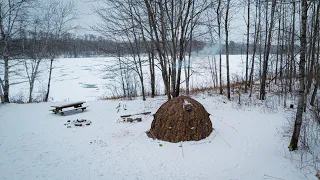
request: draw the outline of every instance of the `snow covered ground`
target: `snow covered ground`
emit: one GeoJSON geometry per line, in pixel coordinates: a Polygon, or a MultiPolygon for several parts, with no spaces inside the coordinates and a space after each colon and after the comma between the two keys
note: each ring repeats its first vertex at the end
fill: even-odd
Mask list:
{"type": "MultiPolygon", "coordinates": [[[[236,103],[237,96],[233,97],[235,101],[227,101],[225,96],[213,96],[201,95],[193,97],[203,104],[211,116],[212,123],[215,130],[208,138],[198,142],[182,142],[182,148],[180,143],[170,143],[149,139],[145,133],[150,127],[153,118],[152,114],[166,101],[166,97],[148,98],[145,102],[138,98],[132,101],[121,100],[107,101],[97,101],[99,98],[112,95],[109,85],[114,83],[111,78],[106,78],[105,65],[110,65],[113,58],[109,57],[103,58],[93,58],[60,59],[55,62],[49,103],[23,104],[12,104],[0,105],[0,180],[32,180],[37,179],[41,180],[74,179],[84,180],[127,179],[208,179],[231,180],[283,179],[287,180],[315,179],[315,173],[299,169],[299,153],[289,153],[287,148],[288,140],[284,135],[284,128],[288,123],[288,118],[293,119],[294,110],[284,109],[279,104],[275,96],[264,102],[243,100],[241,106],[236,103]],[[84,100],[89,107],[87,112],[65,116],[56,115],[49,112],[50,106],[63,104],[67,101],[79,101],[84,100]],[[151,115],[142,116],[143,121],[138,123],[119,123],[120,115],[151,111],[151,115]],[[93,123],[89,126],[67,128],[68,120],[73,121],[79,119],[86,119],[93,123]],[[120,103],[120,112],[116,108],[120,103]]],[[[209,62],[213,57],[202,52],[195,56],[191,66],[194,72],[190,79],[191,87],[208,87],[213,85],[210,73],[209,62]]],[[[17,74],[12,74],[10,91],[13,98],[21,96],[26,99],[28,92],[28,85],[23,66],[15,66],[17,74]]],[[[231,81],[244,76],[244,68],[245,56],[237,55],[231,55],[230,60],[231,81]]],[[[46,86],[48,74],[47,69],[48,64],[44,63],[36,83],[34,98],[41,95],[46,86]]],[[[158,69],[157,76],[157,89],[161,91],[161,77],[158,69]]],[[[148,83],[148,70],[145,66],[145,79],[148,83]]],[[[223,71],[225,75],[226,69],[223,63],[223,71]]]]}
{"type": "Polygon", "coordinates": [[[243,102],[241,106],[229,101],[223,96],[214,95],[213,97],[205,96],[193,97],[203,104],[211,116],[212,124],[215,129],[209,137],[199,142],[183,142],[181,148],[179,143],[171,143],[150,139],[145,133],[150,127],[152,120],[152,115],[143,116],[143,121],[139,123],[118,123],[120,115],[150,111],[154,113],[166,99],[165,97],[149,98],[145,102],[140,99],[129,101],[92,101],[86,103],[89,107],[87,112],[66,116],[55,115],[48,111],[51,105],[62,104],[54,102],[30,104],[8,104],[0,106],[0,180],[58,180],[77,179],[81,180],[132,179],[185,179],[252,180],[267,179],[271,180],[280,179],[291,180],[316,179],[314,174],[305,175],[288,156],[287,141],[283,141],[282,134],[278,131],[287,120],[286,116],[294,110],[283,109],[273,102],[266,103],[256,102],[249,105],[243,102]],[[67,120],[86,119],[92,122],[91,126],[67,128],[65,124],[67,120]],[[121,110],[117,113],[116,107],[120,104],[121,110]],[[125,105],[127,110],[122,109],[125,105]]]}

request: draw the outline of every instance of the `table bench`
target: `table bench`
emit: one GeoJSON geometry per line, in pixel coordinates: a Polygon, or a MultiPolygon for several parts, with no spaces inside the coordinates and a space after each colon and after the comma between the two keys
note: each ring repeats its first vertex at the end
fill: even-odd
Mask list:
{"type": "Polygon", "coordinates": [[[50,106],[54,108],[54,109],[49,110],[53,112],[56,114],[58,113],[62,115],[65,115],[66,112],[81,110],[82,110],[82,112],[87,108],[90,106],[84,106],[82,105],[86,102],[83,101],[79,101],[81,102],[77,102],[63,105],[57,106],[50,106]],[[69,107],[74,107],[71,109],[63,111],[63,109],[67,108],[71,108],[69,107]]]}

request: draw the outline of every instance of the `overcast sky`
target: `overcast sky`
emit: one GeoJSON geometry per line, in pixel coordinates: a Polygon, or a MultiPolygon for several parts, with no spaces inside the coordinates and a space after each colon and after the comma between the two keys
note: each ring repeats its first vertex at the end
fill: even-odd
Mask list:
{"type": "Polygon", "coordinates": [[[97,4],[96,2],[88,0],[79,0],[75,1],[78,11],[79,15],[79,19],[77,20],[77,24],[81,27],[77,33],[77,34],[92,33],[89,27],[95,25],[95,23],[99,22],[99,17],[96,16],[92,10],[94,5],[97,4]]]}
{"type": "MultiPolygon", "coordinates": [[[[97,17],[93,11],[92,7],[98,4],[96,3],[100,0],[75,0],[79,14],[79,19],[77,20],[77,24],[81,26],[80,30],[76,30],[78,31],[75,33],[82,35],[86,33],[95,33],[90,30],[90,26],[94,25],[100,21],[99,17],[97,17]]],[[[244,15],[244,8],[232,7],[231,5],[231,12],[236,12],[234,14],[231,22],[230,35],[229,39],[234,41],[237,42],[244,42],[246,38],[245,33],[246,35],[246,25],[243,17],[244,15]]]]}

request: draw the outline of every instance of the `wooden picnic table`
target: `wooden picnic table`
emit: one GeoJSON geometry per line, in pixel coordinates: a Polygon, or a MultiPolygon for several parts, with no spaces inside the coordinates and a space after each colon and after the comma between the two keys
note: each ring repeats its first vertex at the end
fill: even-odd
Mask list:
{"type": "Polygon", "coordinates": [[[77,110],[81,109],[83,111],[89,106],[84,106],[83,108],[83,104],[86,102],[83,101],[79,101],[81,102],[76,102],[63,105],[57,106],[50,106],[54,108],[54,109],[49,110],[52,111],[56,114],[59,113],[62,115],[64,115],[67,111],[63,111],[63,109],[73,107],[73,109],[69,110],[68,111],[77,110]]]}

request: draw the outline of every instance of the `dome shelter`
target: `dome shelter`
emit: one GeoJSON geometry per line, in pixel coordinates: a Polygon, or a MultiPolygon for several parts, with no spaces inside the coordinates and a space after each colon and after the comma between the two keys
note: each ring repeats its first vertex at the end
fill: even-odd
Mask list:
{"type": "Polygon", "coordinates": [[[189,97],[184,96],[180,96],[175,98],[168,101],[162,105],[154,115],[154,119],[151,125],[151,129],[147,133],[150,138],[152,138],[176,143],[182,141],[198,141],[205,138],[209,136],[213,130],[211,121],[209,117],[210,115],[201,104],[197,101],[189,97]]]}

